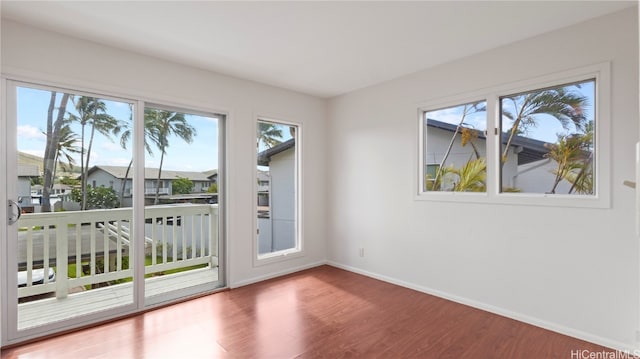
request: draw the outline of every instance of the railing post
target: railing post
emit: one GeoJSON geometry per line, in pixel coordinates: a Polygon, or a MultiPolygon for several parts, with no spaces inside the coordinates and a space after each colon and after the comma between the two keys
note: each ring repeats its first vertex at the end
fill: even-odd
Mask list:
{"type": "Polygon", "coordinates": [[[218,261],[218,224],[219,220],[218,211],[218,205],[210,205],[210,210],[209,233],[209,244],[210,262],[212,267],[217,267],[219,262],[218,261]]]}
{"type": "Polygon", "coordinates": [[[63,299],[67,297],[69,292],[68,287],[68,229],[67,224],[60,220],[56,222],[56,265],[57,269],[56,280],[56,299],[63,299]]]}

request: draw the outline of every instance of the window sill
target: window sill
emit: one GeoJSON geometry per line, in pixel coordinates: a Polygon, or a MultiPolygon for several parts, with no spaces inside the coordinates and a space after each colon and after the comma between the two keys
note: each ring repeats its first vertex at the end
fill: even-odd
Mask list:
{"type": "Polygon", "coordinates": [[[292,259],[299,258],[304,256],[304,252],[300,249],[295,248],[269,253],[261,254],[254,258],[254,267],[276,263],[281,262],[292,259]]]}
{"type": "Polygon", "coordinates": [[[564,195],[560,194],[512,193],[480,193],[458,192],[432,192],[434,193],[421,192],[415,198],[416,201],[450,202],[453,203],[471,203],[497,205],[514,205],[554,207],[585,208],[596,208],[605,209],[610,208],[610,200],[601,196],[564,195]]]}

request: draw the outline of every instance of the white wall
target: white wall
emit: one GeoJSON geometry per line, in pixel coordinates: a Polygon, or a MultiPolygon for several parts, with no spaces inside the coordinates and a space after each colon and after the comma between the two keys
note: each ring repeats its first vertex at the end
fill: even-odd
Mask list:
{"type": "Polygon", "coordinates": [[[230,287],[323,262],[326,258],[325,239],[325,182],[323,178],[325,171],[324,153],[326,105],[325,100],[264,85],[225,76],[53,33],[42,31],[35,28],[4,20],[2,24],[2,73],[10,77],[16,75],[46,81],[58,82],[72,88],[76,86],[125,96],[138,96],[159,103],[206,110],[227,112],[227,210],[228,221],[227,232],[229,283],[230,287]],[[304,256],[292,257],[284,261],[255,266],[252,259],[255,234],[255,154],[255,119],[259,116],[300,123],[304,130],[313,133],[301,143],[303,160],[314,165],[306,167],[301,179],[305,184],[303,196],[310,205],[303,205],[304,256]]]}
{"type": "Polygon", "coordinates": [[[622,184],[624,180],[634,178],[634,147],[638,137],[638,37],[637,10],[634,8],[480,54],[329,100],[328,157],[328,258],[334,264],[451,298],[603,344],[623,348],[637,347],[639,290],[638,239],[634,230],[634,192],[622,184]],[[612,61],[612,169],[611,208],[601,209],[440,202],[415,200],[418,158],[417,109],[424,102],[599,63],[612,61]],[[358,256],[360,247],[364,249],[365,257],[358,256]]]}

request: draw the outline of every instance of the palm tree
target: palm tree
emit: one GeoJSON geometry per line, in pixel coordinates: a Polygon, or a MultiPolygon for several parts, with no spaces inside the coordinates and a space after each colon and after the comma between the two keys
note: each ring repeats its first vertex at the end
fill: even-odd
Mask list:
{"type": "MultiPolygon", "coordinates": [[[[133,105],[130,104],[130,114],[129,123],[123,125],[123,129],[124,129],[120,138],[120,144],[123,149],[126,149],[132,134],[132,131],[128,124],[133,124],[133,105]]],[[[158,145],[151,136],[152,118],[145,116],[145,125],[144,129],[145,133],[145,141],[144,146],[146,150],[149,155],[154,155],[150,143],[151,142],[158,145]]],[[[119,198],[119,203],[123,203],[124,194],[127,180],[133,163],[133,157],[129,163],[123,179],[121,185],[120,193],[119,198]]]]}
{"type": "Polygon", "coordinates": [[[75,133],[71,129],[67,123],[60,130],[57,150],[55,154],[54,165],[54,178],[57,171],[58,164],[66,171],[70,171],[75,164],[75,159],[73,158],[73,154],[81,153],[81,149],[76,146],[76,143],[78,139],[75,133]],[[62,158],[66,158],[66,163],[61,159],[62,158]]]}
{"type": "Polygon", "coordinates": [[[86,190],[88,181],[88,175],[92,146],[96,131],[100,133],[111,140],[111,134],[118,135],[121,129],[122,124],[112,116],[106,113],[106,103],[97,98],[82,96],[73,100],[75,108],[79,116],[70,113],[70,120],[79,122],[81,126],[81,143],[82,147],[81,158],[82,187],[83,194],[81,208],[86,210],[87,198],[86,190]],[[87,126],[91,128],[87,139],[87,135],[85,131],[87,126]],[[87,140],[88,142],[85,154],[85,144],[87,140]]]}
{"type": "Polygon", "coordinates": [[[545,156],[557,162],[557,168],[553,171],[555,175],[555,179],[550,193],[556,193],[557,186],[563,179],[572,184],[569,193],[576,192],[584,194],[593,194],[593,185],[592,166],[593,152],[591,149],[593,141],[593,126],[588,124],[586,133],[582,134],[562,135],[558,135],[558,141],[554,144],[548,144],[549,151],[545,156]]]}
{"type": "Polygon", "coordinates": [[[485,158],[481,157],[475,159],[471,159],[464,164],[461,168],[457,169],[451,165],[442,169],[438,178],[431,179],[427,174],[426,181],[427,190],[442,190],[443,183],[452,186],[447,186],[446,190],[457,192],[486,192],[486,162],[485,158]]]}
{"type": "Polygon", "coordinates": [[[478,158],[473,160],[469,160],[464,166],[459,169],[451,171],[458,176],[458,181],[455,185],[453,190],[461,192],[486,192],[486,162],[484,158],[478,158]]]}
{"type": "Polygon", "coordinates": [[[461,146],[464,147],[468,144],[470,144],[473,150],[476,159],[480,159],[481,156],[478,148],[474,142],[479,138],[480,131],[465,127],[461,129],[461,146]]]}
{"type": "Polygon", "coordinates": [[[528,129],[537,125],[538,115],[544,114],[549,115],[558,120],[564,129],[569,131],[572,125],[579,130],[584,129],[586,118],[584,110],[588,103],[587,98],[568,90],[568,86],[565,86],[502,98],[502,102],[503,106],[502,111],[503,116],[513,121],[511,128],[507,131],[508,137],[504,147],[501,159],[501,168],[507,160],[508,151],[515,136],[522,133],[526,133],[528,129]],[[506,101],[511,102],[514,113],[504,109],[506,101]]]}
{"type": "MultiPolygon", "coordinates": [[[[440,178],[443,174],[445,168],[445,164],[450,154],[454,144],[456,138],[458,134],[462,132],[466,127],[463,126],[466,118],[470,115],[474,113],[486,111],[486,106],[484,105],[484,101],[480,101],[468,104],[464,104],[460,120],[453,134],[447,149],[441,161],[435,176],[434,180],[434,184],[441,183],[440,178]]],[[[433,186],[434,190],[439,190],[439,187],[433,186]]],[[[463,136],[463,140],[467,141],[471,141],[471,139],[465,139],[463,136]]],[[[472,145],[477,154],[476,147],[472,145]]]]}
{"type": "Polygon", "coordinates": [[[42,206],[42,212],[51,212],[50,199],[50,192],[53,186],[56,162],[61,134],[62,129],[65,121],[66,108],[70,95],[63,92],[57,114],[54,121],[54,113],[57,96],[57,92],[52,91],[48,108],[47,117],[47,125],[46,136],[47,138],[43,163],[43,183],[42,206]]]}
{"type": "Polygon", "coordinates": [[[154,204],[159,204],[159,194],[162,168],[164,157],[169,146],[169,136],[174,135],[182,139],[187,143],[191,143],[196,135],[196,129],[188,123],[183,113],[173,112],[149,108],[145,108],[145,129],[148,125],[149,135],[149,139],[157,146],[161,153],[160,163],[156,185],[156,191],[154,204]]]}
{"type": "Polygon", "coordinates": [[[592,164],[593,158],[593,153],[590,153],[586,161],[578,167],[576,167],[576,171],[570,172],[566,174],[565,179],[566,180],[573,184],[569,190],[569,194],[576,192],[580,194],[593,194],[594,185],[593,168],[592,164]]]}
{"type": "MultiPolygon", "coordinates": [[[[265,122],[258,122],[257,133],[257,146],[258,148],[261,142],[268,148],[274,147],[282,142],[278,139],[282,139],[282,131],[279,127],[274,124],[265,122]]],[[[293,132],[292,135],[293,138],[293,132]]]]}

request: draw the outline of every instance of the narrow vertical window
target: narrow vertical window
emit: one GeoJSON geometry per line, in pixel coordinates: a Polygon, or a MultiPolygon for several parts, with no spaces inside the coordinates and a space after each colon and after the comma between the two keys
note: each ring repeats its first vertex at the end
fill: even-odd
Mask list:
{"type": "Polygon", "coordinates": [[[299,133],[298,126],[261,120],[257,124],[257,135],[256,139],[257,153],[257,221],[258,225],[257,248],[258,259],[300,250],[297,226],[298,200],[298,149],[299,133]]]}

